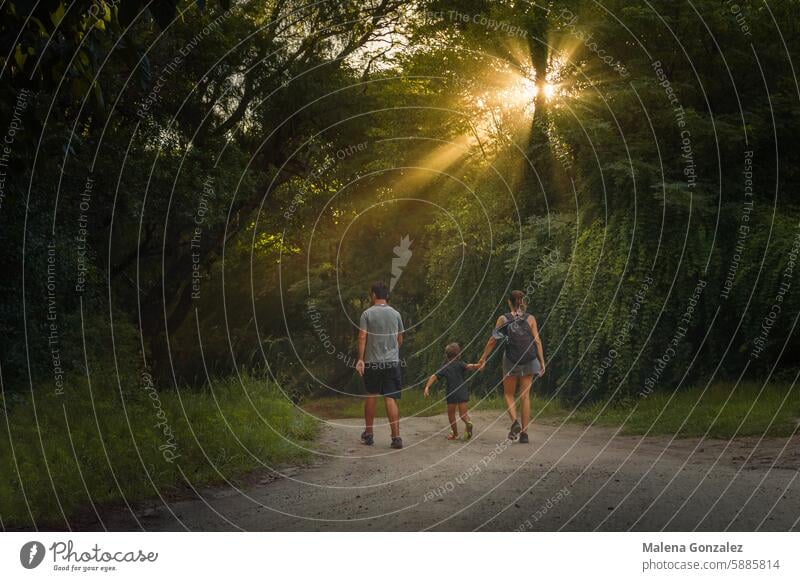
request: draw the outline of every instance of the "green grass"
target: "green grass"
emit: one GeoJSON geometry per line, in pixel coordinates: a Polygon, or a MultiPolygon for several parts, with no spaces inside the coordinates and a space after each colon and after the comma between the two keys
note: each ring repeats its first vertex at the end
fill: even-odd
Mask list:
{"type": "MultiPolygon", "coordinates": [[[[336,396],[309,399],[302,403],[304,409],[322,418],[358,418],[363,417],[363,410],[364,398],[356,396],[349,397],[336,396]]],[[[446,413],[446,404],[444,400],[444,391],[432,389],[431,398],[424,398],[421,389],[404,391],[400,400],[401,414],[406,417],[411,416],[426,417],[446,413]]],[[[469,408],[476,411],[483,410],[505,410],[505,405],[502,398],[498,395],[492,395],[485,398],[473,395],[469,403],[469,408]]],[[[532,410],[542,410],[542,417],[560,416],[567,414],[556,400],[547,404],[547,400],[535,395],[531,402],[532,410]]],[[[379,414],[385,414],[384,404],[381,397],[377,412],[379,414]]]]}
{"type": "Polygon", "coordinates": [[[36,416],[29,396],[3,402],[8,412],[2,420],[0,443],[0,517],[5,528],[31,528],[33,518],[38,526],[65,527],[59,503],[68,517],[78,508],[90,506],[89,497],[96,503],[138,499],[188,490],[188,484],[199,486],[239,477],[256,468],[301,460],[307,455],[304,448],[316,435],[317,423],[299,410],[271,385],[246,376],[241,384],[235,379],[214,382],[213,389],[154,392],[145,390],[141,382],[125,386],[125,409],[116,384],[94,385],[93,404],[87,387],[65,386],[65,396],[36,392],[36,416]],[[14,462],[8,436],[9,429],[18,466],[14,462]],[[172,450],[176,456],[171,463],[163,451],[172,450]],[[158,404],[164,413],[159,417],[158,404]]]}
{"type": "MultiPolygon", "coordinates": [[[[93,399],[85,387],[67,385],[63,397],[37,390],[35,418],[29,395],[2,402],[6,410],[0,428],[0,517],[4,528],[32,528],[31,514],[39,527],[64,527],[58,502],[68,516],[89,505],[90,496],[95,503],[118,502],[123,494],[130,501],[187,491],[187,480],[193,487],[236,479],[261,466],[301,461],[308,454],[304,449],[315,437],[318,423],[299,411],[274,386],[246,376],[241,384],[235,379],[214,382],[213,388],[200,391],[158,392],[158,401],[174,437],[170,440],[160,428],[154,401],[139,381],[125,386],[125,410],[115,383],[94,387],[93,399]],[[166,460],[160,448],[173,441],[177,457],[173,463],[166,460]],[[9,430],[16,459],[15,465],[8,437],[9,430]]],[[[531,407],[536,421],[621,426],[626,434],[727,437],[740,436],[786,436],[795,432],[800,416],[800,392],[784,384],[770,385],[759,395],[760,385],[746,384],[734,389],[732,384],[716,383],[704,393],[698,386],[675,394],[655,393],[644,399],[604,407],[600,402],[576,410],[535,395],[531,407]]],[[[302,405],[307,411],[324,418],[362,418],[363,397],[313,398],[302,405]]],[[[401,400],[401,414],[427,416],[446,413],[441,390],[426,400],[419,389],[405,392],[401,400]]],[[[497,394],[484,399],[473,396],[470,406],[473,410],[504,410],[502,399],[497,394]]]]}
{"type": "Polygon", "coordinates": [[[761,384],[740,384],[735,390],[733,384],[720,382],[712,385],[704,393],[702,387],[696,387],[673,394],[665,393],[654,393],[647,397],[625,405],[609,406],[602,412],[603,403],[598,403],[578,411],[574,420],[583,423],[595,422],[600,425],[615,426],[623,425],[623,433],[632,434],[669,435],[676,434],[680,437],[708,436],[714,438],[725,438],[749,436],[788,436],[794,432],[800,420],[800,387],[791,388],[785,384],[770,384],[761,392],[761,384]]]}
{"type": "MultiPolygon", "coordinates": [[[[735,391],[732,384],[720,382],[712,385],[704,394],[701,386],[677,392],[670,400],[670,393],[653,393],[649,397],[606,405],[600,402],[574,409],[558,401],[536,395],[532,398],[531,409],[536,421],[559,422],[616,427],[623,426],[622,432],[631,435],[677,435],[681,437],[707,436],[713,438],[730,438],[736,436],[787,436],[793,433],[800,420],[800,387],[791,390],[788,384],[769,384],[759,396],[760,384],[741,384],[735,391]]],[[[363,398],[330,397],[309,400],[302,405],[306,410],[325,418],[358,418],[363,416],[363,398]]],[[[427,416],[445,413],[446,407],[441,392],[435,392],[430,399],[424,399],[420,390],[410,390],[403,393],[400,405],[402,416],[427,416]]],[[[474,395],[470,403],[470,410],[504,410],[503,400],[496,394],[482,400],[474,395]]],[[[378,414],[385,413],[380,404],[378,414]]]]}

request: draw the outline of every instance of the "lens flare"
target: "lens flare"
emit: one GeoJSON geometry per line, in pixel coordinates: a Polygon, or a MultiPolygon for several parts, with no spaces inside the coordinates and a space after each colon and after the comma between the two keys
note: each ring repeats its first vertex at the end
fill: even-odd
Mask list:
{"type": "Polygon", "coordinates": [[[501,91],[500,100],[512,104],[532,104],[541,91],[543,96],[547,101],[551,101],[558,96],[558,89],[556,85],[548,82],[540,85],[528,78],[522,77],[516,81],[513,85],[504,91],[501,91]]]}

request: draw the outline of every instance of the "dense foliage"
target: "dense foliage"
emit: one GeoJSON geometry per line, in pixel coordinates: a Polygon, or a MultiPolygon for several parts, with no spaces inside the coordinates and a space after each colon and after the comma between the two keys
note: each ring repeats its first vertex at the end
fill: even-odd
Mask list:
{"type": "MultiPolygon", "coordinates": [[[[543,388],[572,402],[614,397],[622,400],[717,379],[794,377],[800,345],[793,331],[800,305],[792,263],[798,239],[798,89],[792,61],[798,54],[797,2],[740,2],[735,7],[719,0],[566,2],[356,0],[314,3],[288,1],[164,4],[155,11],[139,1],[6,2],[2,7],[2,130],[16,128],[6,150],[0,210],[1,284],[0,359],[4,389],[62,393],[68,381],[152,372],[161,388],[250,368],[268,373],[292,394],[359,390],[352,368],[356,322],[372,279],[392,277],[393,258],[399,261],[392,301],[407,319],[407,383],[412,386],[439,364],[444,343],[460,340],[469,359],[477,356],[512,287],[524,289],[542,330],[549,367],[543,388]]],[[[491,390],[500,375],[494,368],[476,381],[491,390]]]]}

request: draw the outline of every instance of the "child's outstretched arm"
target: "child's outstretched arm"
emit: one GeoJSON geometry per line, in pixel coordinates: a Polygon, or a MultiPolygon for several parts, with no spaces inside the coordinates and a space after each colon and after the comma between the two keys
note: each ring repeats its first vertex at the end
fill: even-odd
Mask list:
{"type": "Polygon", "coordinates": [[[465,369],[468,371],[473,371],[478,370],[482,367],[480,363],[471,363],[465,365],[465,369]]]}
{"type": "Polygon", "coordinates": [[[434,374],[428,378],[428,379],[424,389],[424,397],[428,397],[429,395],[429,391],[432,384],[437,381],[438,377],[434,374]]]}

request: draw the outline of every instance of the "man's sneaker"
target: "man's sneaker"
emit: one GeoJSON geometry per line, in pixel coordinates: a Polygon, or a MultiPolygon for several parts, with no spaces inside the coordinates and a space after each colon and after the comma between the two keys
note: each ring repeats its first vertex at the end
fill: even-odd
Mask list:
{"type": "Polygon", "coordinates": [[[514,420],[511,426],[510,431],[508,436],[509,440],[516,440],[522,430],[520,424],[518,420],[514,420]]]}
{"type": "Polygon", "coordinates": [[[401,438],[399,437],[392,437],[391,448],[396,449],[402,449],[403,447],[403,443],[401,438]]]}
{"type": "Polygon", "coordinates": [[[519,438],[519,443],[524,444],[528,444],[529,442],[529,437],[527,433],[528,432],[521,432],[519,438]]]}
{"type": "Polygon", "coordinates": [[[361,439],[363,444],[370,446],[374,444],[374,435],[365,431],[361,434],[361,439]]]}

